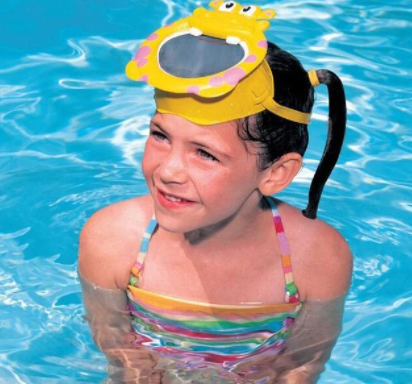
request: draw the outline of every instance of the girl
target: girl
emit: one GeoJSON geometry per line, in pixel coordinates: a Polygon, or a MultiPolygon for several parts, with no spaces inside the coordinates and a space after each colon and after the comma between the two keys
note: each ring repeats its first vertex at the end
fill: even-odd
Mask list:
{"type": "MultiPolygon", "coordinates": [[[[245,382],[310,383],[316,381],[340,331],[343,299],[351,282],[352,257],[346,242],[336,230],[315,216],[324,184],[337,160],[343,140],[346,116],[344,93],[340,80],[330,71],[320,70],[307,73],[296,58],[273,44],[257,44],[265,50],[249,56],[234,68],[236,40],[232,37],[229,44],[216,44],[223,32],[218,25],[228,29],[246,17],[259,24],[263,14],[253,19],[249,9],[270,14],[255,7],[240,7],[237,3],[213,1],[214,11],[195,11],[193,17],[163,28],[148,38],[127,68],[129,77],[146,81],[155,86],[156,110],[141,163],[150,194],[109,206],[95,213],[83,228],[80,239],[79,268],[86,306],[95,341],[111,362],[112,379],[116,382],[245,382]],[[272,197],[287,187],[302,167],[302,159],[308,143],[308,117],[314,102],[314,85],[326,84],[329,91],[330,110],[327,146],[311,186],[308,208],[304,212],[272,197]],[[199,17],[215,26],[206,36],[200,28],[199,17]]],[[[252,53],[252,35],[237,44],[252,53]]]]}

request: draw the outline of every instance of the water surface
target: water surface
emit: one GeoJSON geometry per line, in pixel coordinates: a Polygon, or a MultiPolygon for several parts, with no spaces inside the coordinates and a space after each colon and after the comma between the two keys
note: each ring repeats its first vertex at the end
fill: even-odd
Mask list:
{"type": "MultiPolygon", "coordinates": [[[[117,1],[48,1],[15,0],[2,3],[0,14],[0,383],[69,383],[100,382],[105,376],[105,358],[92,342],[88,326],[84,321],[79,282],[76,273],[78,235],[87,218],[100,207],[147,192],[139,165],[154,104],[150,87],[129,82],[123,73],[124,67],[144,38],[161,25],[189,14],[199,5],[207,6],[208,1],[161,0],[117,1]]],[[[278,14],[267,34],[268,39],[297,56],[307,68],[327,68],[339,74],[344,82],[348,100],[348,129],[344,151],[323,195],[319,216],[339,229],[351,245],[355,258],[353,284],[346,303],[343,330],[320,383],[412,383],[412,288],[409,282],[412,269],[412,182],[411,87],[412,63],[412,1],[315,1],[284,1],[277,3],[254,1],[249,3],[276,9],[278,14]]],[[[328,107],[326,89],[318,90],[304,170],[281,198],[304,208],[310,181],[324,147],[328,107]]]]}

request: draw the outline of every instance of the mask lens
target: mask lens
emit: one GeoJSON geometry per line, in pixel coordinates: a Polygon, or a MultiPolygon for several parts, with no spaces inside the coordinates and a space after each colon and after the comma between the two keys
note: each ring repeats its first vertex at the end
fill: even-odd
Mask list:
{"type": "Polygon", "coordinates": [[[174,76],[184,78],[198,78],[212,75],[231,68],[243,60],[245,54],[243,49],[239,44],[235,45],[227,44],[225,40],[215,38],[206,36],[193,36],[189,34],[173,38],[165,43],[161,48],[159,54],[159,66],[167,73],[174,76]]]}

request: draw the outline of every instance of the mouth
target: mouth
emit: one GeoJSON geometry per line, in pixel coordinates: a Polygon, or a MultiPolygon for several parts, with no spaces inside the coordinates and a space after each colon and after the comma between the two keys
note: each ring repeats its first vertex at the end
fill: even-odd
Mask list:
{"type": "Polygon", "coordinates": [[[168,193],[159,189],[157,189],[157,194],[158,200],[160,203],[162,205],[169,208],[185,206],[187,206],[195,204],[195,201],[189,200],[180,196],[168,193]]]}
{"type": "Polygon", "coordinates": [[[243,61],[247,53],[247,48],[243,42],[238,38],[233,36],[228,36],[226,40],[203,35],[201,31],[192,27],[189,33],[175,35],[170,38],[160,47],[158,55],[160,67],[167,73],[174,76],[182,78],[196,78],[208,76],[230,69],[243,61]]]}

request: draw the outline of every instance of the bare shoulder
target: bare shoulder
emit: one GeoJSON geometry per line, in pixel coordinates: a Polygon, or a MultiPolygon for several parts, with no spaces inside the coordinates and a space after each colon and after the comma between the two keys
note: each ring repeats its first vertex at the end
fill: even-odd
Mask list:
{"type": "Polygon", "coordinates": [[[82,229],[79,241],[79,271],[86,279],[99,286],[106,288],[126,288],[127,282],[131,267],[137,255],[143,233],[153,213],[153,204],[150,194],[124,201],[102,208],[91,216],[82,229]]]}
{"type": "Polygon", "coordinates": [[[295,280],[304,299],[325,300],[334,298],[347,292],[351,282],[353,257],[348,244],[341,234],[329,224],[319,219],[311,220],[303,216],[300,210],[280,201],[279,209],[285,228],[285,232],[291,248],[295,280]]]}

